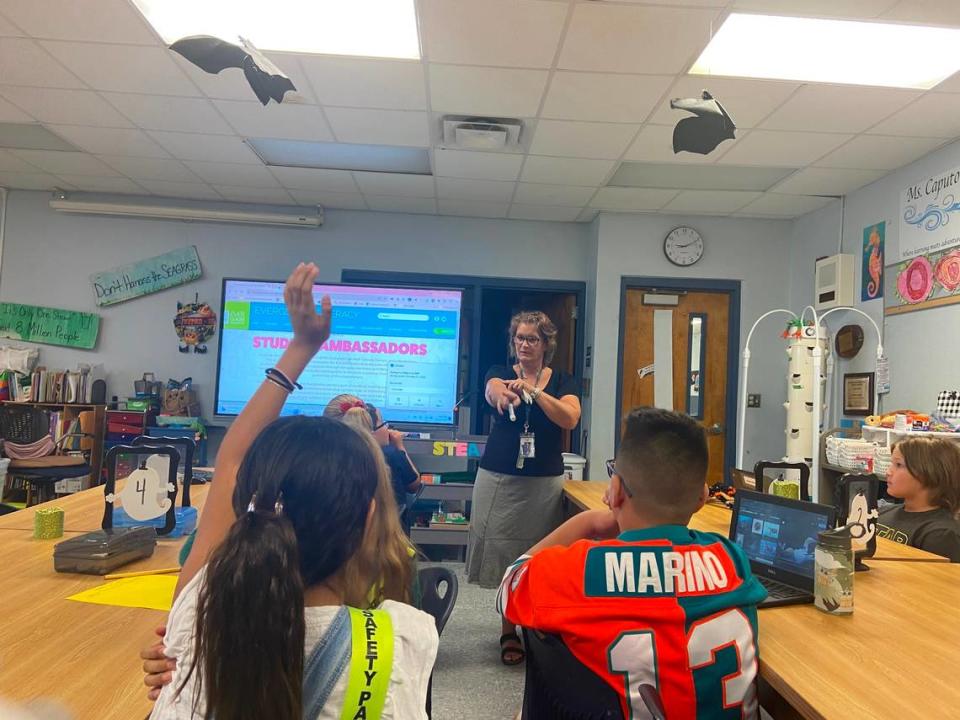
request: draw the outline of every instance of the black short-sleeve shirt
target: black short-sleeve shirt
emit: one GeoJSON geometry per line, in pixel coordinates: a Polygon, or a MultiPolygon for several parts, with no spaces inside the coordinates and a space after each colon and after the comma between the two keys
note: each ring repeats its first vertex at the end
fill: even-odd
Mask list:
{"type": "MultiPolygon", "coordinates": [[[[492,414],[493,423],[484,452],[479,464],[481,468],[494,472],[514,475],[543,477],[561,475],[563,471],[563,462],[561,450],[562,429],[547,417],[543,410],[535,403],[529,406],[522,403],[515,411],[517,420],[513,423],[506,412],[502,417],[495,410],[492,414]],[[535,433],[535,458],[526,459],[522,470],[516,467],[519,450],[520,438],[528,406],[530,431],[535,433]]],[[[579,396],[579,385],[573,376],[554,370],[549,381],[543,391],[558,399],[568,395],[579,396]]],[[[513,367],[492,366],[486,375],[484,385],[494,378],[509,381],[519,378],[513,367]]]]}

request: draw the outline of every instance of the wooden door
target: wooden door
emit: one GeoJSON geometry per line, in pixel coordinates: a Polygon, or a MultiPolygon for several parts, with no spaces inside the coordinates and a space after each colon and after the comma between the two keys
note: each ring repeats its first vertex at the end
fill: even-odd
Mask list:
{"type": "Polygon", "coordinates": [[[736,422],[734,417],[726,417],[728,337],[730,295],[724,292],[693,292],[651,295],[649,289],[627,289],[622,366],[621,408],[624,414],[635,406],[654,405],[687,413],[696,418],[706,427],[710,457],[707,479],[709,485],[723,481],[725,462],[725,434],[728,423],[736,422]],[[672,365],[672,394],[662,384],[657,398],[655,360],[672,365]],[[655,346],[655,326],[660,328],[660,337],[666,343],[668,334],[670,344],[657,353],[655,346]]]}

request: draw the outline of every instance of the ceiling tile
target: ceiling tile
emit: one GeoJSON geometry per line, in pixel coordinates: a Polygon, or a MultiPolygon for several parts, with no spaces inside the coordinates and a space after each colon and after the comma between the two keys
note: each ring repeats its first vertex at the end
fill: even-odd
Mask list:
{"type": "Polygon", "coordinates": [[[213,107],[209,99],[112,93],[101,93],[105,98],[138,126],[144,129],[223,134],[233,134],[233,131],[213,107]]]}
{"type": "Polygon", "coordinates": [[[635,211],[651,211],[660,209],[677,195],[677,190],[634,188],[624,188],[607,187],[599,189],[589,206],[600,209],[635,211]]]}
{"type": "Polygon", "coordinates": [[[426,108],[425,84],[423,66],[418,62],[364,59],[327,56],[302,56],[300,62],[320,103],[326,105],[396,109],[422,110],[426,108]]]}
{"type": "Polygon", "coordinates": [[[871,18],[876,17],[893,6],[899,0],[734,0],[733,5],[736,10],[756,11],[776,15],[858,18],[871,18]]]}
{"type": "Polygon", "coordinates": [[[860,188],[883,176],[884,171],[851,169],[815,168],[806,168],[795,173],[771,189],[776,193],[811,195],[844,195],[860,188]]]}
{"type": "Polygon", "coordinates": [[[673,126],[647,125],[642,128],[624,156],[624,160],[645,162],[711,164],[727,149],[728,142],[721,143],[715,151],[705,156],[700,154],[683,151],[674,154],[673,145],[673,126]]]}
{"type": "Polygon", "coordinates": [[[591,208],[584,208],[577,217],[577,222],[590,222],[594,220],[599,213],[599,211],[595,209],[591,208]]]}
{"type": "Polygon", "coordinates": [[[354,172],[354,178],[362,193],[369,195],[392,195],[433,198],[435,194],[433,177],[428,175],[412,175],[396,173],[354,172]]]}
{"type": "Polygon", "coordinates": [[[513,180],[517,179],[524,156],[483,152],[474,152],[454,150],[439,148],[434,151],[435,172],[436,176],[455,177],[474,179],[505,180],[513,180]]]}
{"type": "Polygon", "coordinates": [[[651,117],[650,122],[673,127],[677,122],[692,115],[685,111],[670,109],[670,99],[700,97],[703,90],[708,86],[710,92],[723,106],[738,128],[752,128],[778,107],[800,87],[800,83],[748,79],[681,75],[670,89],[669,96],[651,117]]]}
{"type": "Polygon", "coordinates": [[[239,134],[246,137],[258,137],[326,141],[332,141],[333,137],[318,107],[308,105],[272,104],[264,106],[257,102],[241,102],[221,100],[214,100],[214,105],[239,134]]]}
{"type": "Polygon", "coordinates": [[[616,165],[616,161],[532,156],[526,159],[520,179],[524,182],[566,185],[593,186],[601,185],[616,165]]]}
{"type": "Polygon", "coordinates": [[[792,167],[801,167],[817,160],[851,138],[849,135],[757,130],[750,130],[716,161],[720,164],[735,164],[792,167]]]}
{"type": "Polygon", "coordinates": [[[318,205],[324,208],[363,210],[368,209],[364,196],[358,193],[340,193],[304,190],[289,190],[290,193],[299,205],[303,206],[318,205]]]}
{"type": "Polygon", "coordinates": [[[74,125],[48,125],[48,129],[82,150],[95,154],[107,154],[140,157],[169,158],[169,154],[146,134],[138,129],[108,128],[74,125]]]}
{"type": "Polygon", "coordinates": [[[937,92],[956,93],[960,93],[960,72],[957,72],[937,85],[932,89],[937,92]]]}
{"type": "Polygon", "coordinates": [[[274,167],[268,168],[282,186],[288,189],[314,192],[357,193],[358,188],[350,171],[342,170],[289,167],[274,167]]]}
{"type": "Polygon", "coordinates": [[[718,191],[684,190],[661,209],[665,212],[678,212],[704,214],[723,213],[729,213],[738,210],[761,195],[761,192],[739,191],[718,191]]]}
{"type": "Polygon", "coordinates": [[[181,161],[169,158],[139,158],[115,155],[99,155],[101,159],[120,173],[136,180],[144,179],[189,182],[199,182],[198,178],[186,168],[181,161]]]}
{"type": "Polygon", "coordinates": [[[261,160],[251,148],[238,137],[234,136],[150,131],[149,135],[172,155],[180,159],[216,162],[262,164],[261,160]]]}
{"type": "Polygon", "coordinates": [[[766,129],[829,132],[859,133],[876,124],[877,120],[892,114],[920,96],[920,91],[883,88],[811,84],[804,86],[763,122],[759,127],[766,129]]]}
{"type": "Polygon", "coordinates": [[[12,23],[1,15],[0,16],[0,36],[22,36],[24,33],[12,23]]]}
{"type": "Polygon", "coordinates": [[[60,173],[57,177],[78,190],[93,192],[122,193],[129,194],[144,194],[144,189],[128,178],[114,177],[101,177],[86,175],[76,175],[60,173]]]}
{"type": "Polygon", "coordinates": [[[10,189],[41,190],[51,190],[58,187],[64,189],[73,189],[71,188],[64,188],[64,182],[57,177],[51,174],[37,172],[31,173],[17,173],[4,171],[0,168],[0,186],[10,189]]]}
{"type": "Polygon", "coordinates": [[[581,213],[581,207],[568,207],[513,204],[509,213],[510,219],[568,222],[576,221],[581,213]]]}
{"type": "Polygon", "coordinates": [[[225,199],[231,201],[249,203],[272,204],[290,205],[296,203],[285,189],[274,187],[267,188],[238,186],[214,185],[214,189],[225,199]]]}
{"type": "Polygon", "coordinates": [[[153,194],[161,196],[208,200],[217,200],[222,199],[220,195],[208,185],[201,183],[175,182],[160,180],[139,180],[136,182],[153,194]]]}
{"type": "Polygon", "coordinates": [[[442,199],[465,200],[489,202],[510,203],[516,183],[508,182],[441,177],[436,180],[437,188],[437,196],[442,199]]]}
{"type": "Polygon", "coordinates": [[[91,87],[97,90],[167,95],[200,96],[199,90],[184,74],[170,56],[171,52],[167,48],[44,41],[42,46],[91,87]]]}
{"type": "Polygon", "coordinates": [[[539,0],[488,0],[482,4],[468,0],[421,0],[419,4],[422,36],[427,56],[433,62],[473,65],[491,65],[511,67],[548,68],[552,65],[568,10],[566,4],[539,0]]]}
{"type": "Polygon", "coordinates": [[[74,0],[3,0],[3,14],[30,35],[41,38],[101,42],[136,44],[157,44],[158,40],[140,13],[126,0],[97,0],[93,2],[78,2],[74,0]]]}
{"type": "Polygon", "coordinates": [[[431,107],[436,111],[474,115],[507,116],[536,116],[548,76],[546,71],[477,67],[468,67],[430,64],[431,107]]]}
{"type": "Polygon", "coordinates": [[[58,175],[62,173],[84,175],[116,176],[117,172],[99,160],[85,153],[77,152],[66,152],[43,150],[10,150],[12,154],[44,171],[58,175]]]}
{"type": "Polygon", "coordinates": [[[673,80],[673,76],[638,76],[591,73],[557,72],[552,78],[540,117],[546,118],[619,122],[642,122],[654,107],[673,80]]]}
{"type": "Polygon", "coordinates": [[[371,210],[405,213],[430,214],[436,214],[437,210],[435,199],[392,196],[375,196],[369,195],[365,197],[371,210]]]}
{"type": "Polygon", "coordinates": [[[41,172],[39,168],[14,155],[7,150],[0,149],[0,171],[7,173],[34,173],[41,172]]]}
{"type": "Polygon", "coordinates": [[[945,140],[938,138],[923,138],[859,135],[847,143],[817,162],[816,166],[821,167],[893,170],[921,157],[943,144],[945,140]]]}
{"type": "Polygon", "coordinates": [[[943,26],[946,25],[960,26],[960,6],[953,0],[901,0],[882,16],[886,19],[943,26]]]}
{"type": "Polygon", "coordinates": [[[547,120],[539,120],[530,149],[531,153],[541,155],[603,159],[616,159],[622,156],[641,126],[633,124],[615,124],[578,122],[547,120]]]}
{"type": "Polygon", "coordinates": [[[426,147],[430,145],[427,115],[425,112],[327,107],[324,112],[337,140],[341,142],[426,147]]]}
{"type": "Polygon", "coordinates": [[[5,123],[32,123],[34,119],[28,114],[24,112],[13,104],[0,97],[0,122],[5,123]]]}
{"type": "Polygon", "coordinates": [[[954,138],[960,135],[960,94],[928,93],[910,105],[870,129],[871,134],[904,136],[954,138]]]}
{"type": "Polygon", "coordinates": [[[0,87],[0,94],[8,100],[43,123],[87,125],[102,127],[115,127],[126,128],[133,127],[131,122],[96,93],[91,91],[24,87],[0,87]]]}
{"type": "Polygon", "coordinates": [[[582,207],[590,200],[598,188],[592,187],[557,185],[531,183],[519,183],[513,199],[514,203],[531,205],[570,206],[582,207]]]}
{"type": "Polygon", "coordinates": [[[83,88],[84,84],[74,75],[52,57],[34,41],[24,38],[0,38],[0,65],[3,69],[0,75],[0,83],[7,85],[18,85],[36,87],[83,88]]]}
{"type": "Polygon", "coordinates": [[[712,23],[720,14],[714,9],[701,9],[633,6],[598,3],[577,3],[560,55],[558,67],[562,69],[659,74],[674,74],[684,71],[691,60],[708,42],[712,23]]]}
{"type": "Polygon", "coordinates": [[[440,214],[472,217],[493,218],[505,218],[510,204],[506,202],[497,203],[493,202],[471,201],[455,199],[441,199],[437,201],[440,214]]]}
{"type": "Polygon", "coordinates": [[[770,193],[765,193],[760,197],[739,210],[743,213],[784,217],[795,217],[817,209],[833,202],[833,198],[827,198],[797,195],[789,195],[770,193]]]}
{"type": "Polygon", "coordinates": [[[261,165],[191,161],[183,161],[185,165],[203,180],[213,185],[224,185],[254,187],[258,188],[279,187],[279,183],[267,168],[261,165]]]}

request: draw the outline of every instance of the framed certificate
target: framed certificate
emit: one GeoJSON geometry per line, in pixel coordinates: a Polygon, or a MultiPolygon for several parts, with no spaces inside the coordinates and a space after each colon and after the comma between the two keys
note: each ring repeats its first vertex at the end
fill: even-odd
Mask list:
{"type": "Polygon", "coordinates": [[[843,375],[843,415],[867,416],[874,414],[874,373],[848,373],[843,375]]]}

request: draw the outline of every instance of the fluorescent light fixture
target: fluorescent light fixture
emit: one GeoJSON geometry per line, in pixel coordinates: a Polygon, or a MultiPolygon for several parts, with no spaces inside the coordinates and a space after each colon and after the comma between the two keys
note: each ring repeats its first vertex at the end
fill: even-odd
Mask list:
{"type": "Polygon", "coordinates": [[[238,209],[232,210],[218,208],[213,209],[185,206],[134,204],[94,201],[56,197],[48,203],[53,210],[66,213],[138,217],[161,219],[266,225],[307,227],[314,228],[321,226],[323,222],[323,210],[319,207],[312,213],[296,212],[274,212],[252,211],[238,209]]]}
{"type": "Polygon", "coordinates": [[[607,186],[622,187],[711,190],[765,191],[795,171],[798,168],[687,164],[622,162],[607,186]]]}
{"type": "Polygon", "coordinates": [[[249,0],[133,0],[143,15],[168,45],[184,37],[195,35],[211,35],[233,43],[242,35],[260,50],[409,59],[420,59],[420,51],[414,0],[249,0]]]}
{"type": "Polygon", "coordinates": [[[905,88],[930,89],[960,69],[960,28],[944,28],[899,24],[744,14],[734,13],[728,17],[689,71],[696,75],[712,75],[905,88]]]}
{"type": "Polygon", "coordinates": [[[272,166],[314,168],[426,175],[431,174],[428,149],[415,147],[300,141],[266,138],[251,138],[247,142],[265,164],[272,166]]]}

